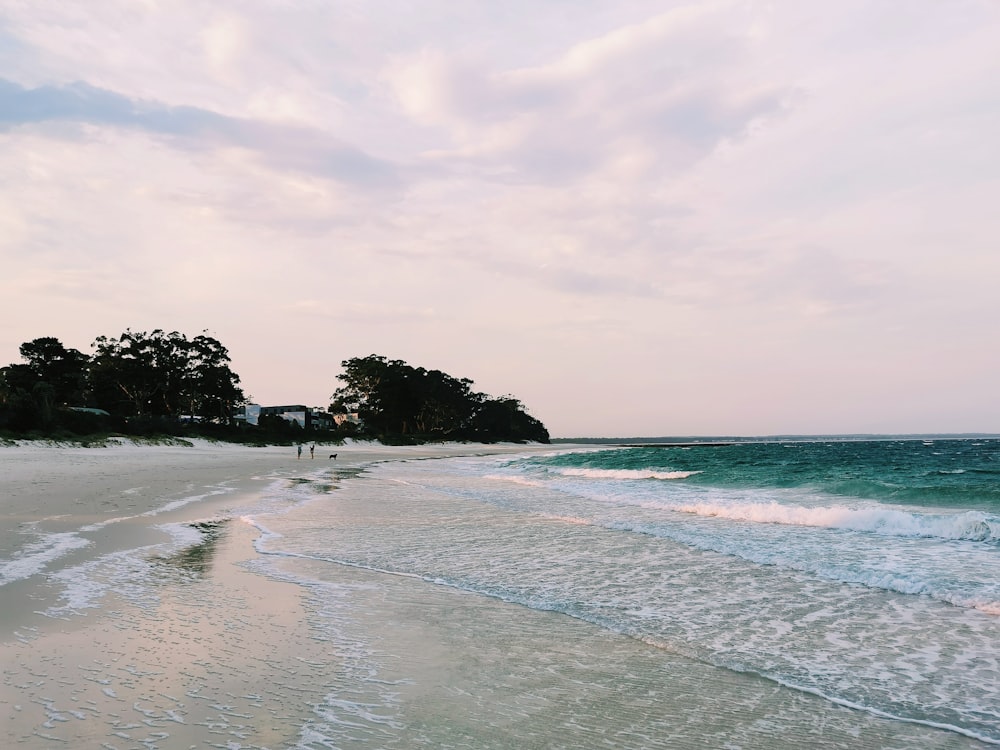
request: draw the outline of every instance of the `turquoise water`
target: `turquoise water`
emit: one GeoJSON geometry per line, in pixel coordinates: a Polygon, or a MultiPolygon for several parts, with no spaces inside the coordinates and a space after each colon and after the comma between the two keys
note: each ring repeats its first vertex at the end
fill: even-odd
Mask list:
{"type": "Polygon", "coordinates": [[[619,470],[696,472],[688,479],[691,484],[722,487],[787,488],[869,499],[879,502],[963,508],[1000,512],[1000,440],[986,438],[921,440],[905,439],[736,442],[709,447],[640,447],[554,457],[538,463],[542,466],[615,471],[619,470]]]}

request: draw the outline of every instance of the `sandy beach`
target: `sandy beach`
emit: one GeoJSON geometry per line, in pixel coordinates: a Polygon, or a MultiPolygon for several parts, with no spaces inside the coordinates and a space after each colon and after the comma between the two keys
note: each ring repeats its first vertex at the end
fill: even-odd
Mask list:
{"type": "Polygon", "coordinates": [[[317,447],[312,459],[307,444],[300,459],[294,446],[257,448],[197,441],[187,445],[138,445],[123,439],[97,448],[26,442],[0,448],[0,662],[3,666],[0,702],[5,747],[45,748],[54,747],[287,747],[302,741],[301,718],[282,700],[269,700],[268,695],[284,691],[320,701],[332,668],[329,643],[315,637],[303,607],[304,589],[252,571],[259,529],[238,517],[269,487],[294,487],[308,476],[325,478],[318,491],[335,492],[337,477],[351,477],[375,461],[525,451],[523,446],[446,445],[397,448],[365,443],[317,447]]]}

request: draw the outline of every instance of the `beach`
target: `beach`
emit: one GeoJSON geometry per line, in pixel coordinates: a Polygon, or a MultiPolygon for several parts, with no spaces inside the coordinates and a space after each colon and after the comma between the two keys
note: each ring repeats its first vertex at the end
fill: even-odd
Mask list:
{"type": "MultiPolygon", "coordinates": [[[[870,625],[837,597],[911,620],[892,639],[910,638],[925,651],[904,657],[915,674],[930,658],[922,609],[904,611],[902,594],[830,583],[744,563],[737,554],[698,550],[655,535],[647,501],[639,536],[619,519],[600,520],[591,501],[540,481],[524,470],[574,453],[594,453],[595,447],[499,445],[385,446],[361,443],[317,449],[297,459],[295,447],[252,448],[197,441],[190,445],[136,445],[123,441],[91,448],[26,443],[0,448],[0,573],[0,709],[5,747],[156,748],[637,748],[712,747],[973,748],[994,745],[990,719],[958,725],[948,713],[892,713],[920,698],[934,672],[891,683],[876,671],[858,693],[831,694],[820,679],[831,674],[843,686],[852,670],[900,671],[890,648],[865,633],[870,625]],[[860,635],[869,653],[855,666],[836,643],[860,635]],[[784,597],[794,597],[799,612],[778,614],[784,597]]],[[[965,659],[973,676],[967,684],[943,669],[931,703],[965,705],[987,717],[997,684],[996,655],[975,644],[994,642],[996,616],[973,611],[971,621],[951,606],[938,610],[966,640],[948,647],[948,660],[965,659]]],[[[609,470],[559,469],[561,479],[608,481],[609,470]]],[[[690,481],[690,472],[660,472],[652,482],[690,481]]]]}
{"type": "MultiPolygon", "coordinates": [[[[395,448],[380,445],[318,446],[314,459],[292,447],[247,447],[202,441],[155,446],[114,439],[99,448],[27,442],[0,448],[0,648],[4,676],[0,697],[6,743],[41,749],[58,743],[73,747],[186,747],[246,731],[245,722],[260,713],[267,694],[286,682],[294,693],[309,694],[302,672],[322,662],[325,644],[312,638],[299,587],[248,571],[260,532],[234,515],[251,506],[269,485],[298,482],[303,475],[320,472],[332,482],[374,462],[514,449],[464,445],[395,448]],[[212,699],[199,697],[197,685],[211,685],[212,699]]],[[[242,747],[288,747],[296,741],[299,721],[275,715],[254,726],[242,747]]]]}

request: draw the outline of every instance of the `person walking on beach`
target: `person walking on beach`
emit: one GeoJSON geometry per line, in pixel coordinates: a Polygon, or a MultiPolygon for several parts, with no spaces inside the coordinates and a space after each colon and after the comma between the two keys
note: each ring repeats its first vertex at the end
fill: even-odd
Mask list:
{"type": "Polygon", "coordinates": [[[312,444],[309,449],[310,455],[310,459],[314,459],[315,444],[312,444]]]}
{"type": "Polygon", "coordinates": [[[298,443],[297,450],[297,458],[301,460],[302,450],[302,445],[298,443]]]}

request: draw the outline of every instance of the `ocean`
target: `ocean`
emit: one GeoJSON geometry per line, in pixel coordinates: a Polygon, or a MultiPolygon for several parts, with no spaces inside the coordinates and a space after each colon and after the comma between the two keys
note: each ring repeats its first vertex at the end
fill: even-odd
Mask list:
{"type": "MultiPolygon", "coordinates": [[[[204,649],[186,657],[134,657],[126,682],[108,661],[81,666],[106,695],[130,696],[93,747],[348,748],[975,748],[1000,744],[1000,439],[847,439],[827,438],[675,445],[567,446],[554,451],[376,462],[349,469],[326,464],[275,477],[265,492],[202,517],[165,522],[173,541],[108,555],[50,574],[63,593],[49,615],[79,618],[111,592],[122,601],[115,627],[146,643],[204,639],[204,649]],[[220,563],[227,538],[249,537],[253,552],[237,562],[247,588],[267,600],[268,585],[297,591],[297,610],[274,606],[266,618],[251,619],[205,571],[220,563]],[[184,692],[155,687],[156,680],[185,685],[184,692]]],[[[50,725],[16,738],[24,747],[58,733],[74,716],[53,702],[47,708],[50,725]]],[[[25,643],[43,642],[47,635],[27,633],[25,643]]]]}

